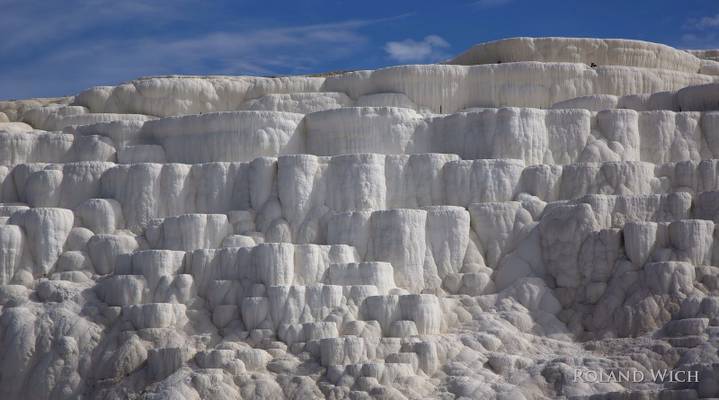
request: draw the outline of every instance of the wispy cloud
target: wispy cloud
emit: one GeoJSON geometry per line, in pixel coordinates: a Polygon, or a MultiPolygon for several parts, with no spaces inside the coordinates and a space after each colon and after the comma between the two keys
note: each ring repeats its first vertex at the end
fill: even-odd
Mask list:
{"type": "Polygon", "coordinates": [[[719,28],[719,14],[712,16],[706,16],[701,18],[697,18],[689,19],[685,25],[685,28],[692,29],[700,30],[704,30],[716,28],[719,28]]]}
{"type": "MultiPolygon", "coordinates": [[[[210,71],[214,74],[247,74],[268,75],[277,74],[281,71],[296,73],[309,72],[322,61],[335,60],[365,46],[368,39],[356,30],[372,21],[347,21],[331,24],[271,28],[244,32],[225,31],[208,33],[188,38],[145,39],[135,40],[108,39],[90,43],[69,44],[48,53],[28,66],[0,75],[0,87],[10,92],[31,85],[45,85],[50,88],[63,82],[72,84],[76,91],[95,84],[113,84],[140,76],[171,74],[202,74],[210,71]]],[[[0,97],[6,97],[0,90],[0,97]]]]}
{"type": "Polygon", "coordinates": [[[690,49],[710,49],[719,48],[719,35],[715,32],[703,32],[701,33],[686,33],[681,36],[681,40],[679,46],[683,48],[690,49]]]}
{"type": "Polygon", "coordinates": [[[709,48],[719,48],[719,14],[697,18],[691,18],[686,20],[683,26],[685,33],[681,35],[680,46],[686,48],[704,49],[709,48]]]}
{"type": "Polygon", "coordinates": [[[178,0],[171,2],[160,0],[128,0],[121,2],[110,0],[68,0],[64,2],[48,2],[48,8],[27,6],[26,0],[0,0],[5,9],[0,26],[0,36],[13,39],[0,42],[0,52],[6,62],[0,65],[0,98],[72,94],[96,84],[114,84],[140,76],[174,74],[246,74],[269,75],[316,72],[321,65],[350,57],[368,47],[369,38],[362,30],[366,27],[406,16],[372,19],[361,19],[291,26],[274,23],[269,20],[236,21],[229,18],[222,24],[214,22],[216,15],[198,15],[204,11],[201,0],[178,0]],[[197,21],[185,20],[194,15],[197,21]],[[164,24],[171,25],[171,29],[164,29],[164,24]]]}
{"type": "Polygon", "coordinates": [[[354,20],[327,24],[269,28],[250,31],[227,31],[213,32],[189,38],[162,40],[147,40],[129,47],[130,58],[134,60],[147,60],[162,68],[171,69],[190,69],[214,63],[214,70],[220,73],[273,73],[275,67],[290,67],[297,71],[310,69],[320,61],[315,56],[322,56],[324,60],[330,60],[347,55],[366,44],[368,39],[357,30],[376,21],[367,20],[354,20]]]}
{"type": "Polygon", "coordinates": [[[450,47],[449,43],[441,37],[437,35],[429,35],[419,42],[412,39],[407,39],[400,41],[392,41],[385,44],[384,48],[388,56],[392,59],[401,62],[435,61],[440,59],[446,57],[445,50],[450,47]]]}
{"type": "Polygon", "coordinates": [[[511,3],[514,0],[478,0],[474,2],[471,4],[475,7],[480,8],[490,8],[503,6],[511,3]]]}
{"type": "Polygon", "coordinates": [[[60,2],[43,2],[39,8],[37,2],[25,0],[8,0],[2,2],[3,10],[2,24],[0,24],[0,36],[11,39],[0,41],[0,51],[10,51],[42,45],[60,43],[64,40],[75,37],[94,30],[102,31],[106,27],[126,23],[144,23],[158,25],[180,19],[183,15],[181,11],[189,7],[199,5],[199,0],[177,0],[171,4],[165,1],[135,0],[67,0],[60,2]]]}

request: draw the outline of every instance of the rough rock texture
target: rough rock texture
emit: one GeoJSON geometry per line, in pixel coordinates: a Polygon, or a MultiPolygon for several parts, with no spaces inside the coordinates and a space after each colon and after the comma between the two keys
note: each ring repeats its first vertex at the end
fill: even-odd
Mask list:
{"type": "Polygon", "coordinates": [[[0,102],[0,399],[554,399],[683,399],[719,397],[719,232],[719,52],[689,52],[640,41],[550,38],[519,38],[480,44],[444,64],[401,66],[318,77],[157,77],[89,89],[74,97],[0,102]],[[576,380],[589,371],[696,372],[700,382],[576,380]]]}

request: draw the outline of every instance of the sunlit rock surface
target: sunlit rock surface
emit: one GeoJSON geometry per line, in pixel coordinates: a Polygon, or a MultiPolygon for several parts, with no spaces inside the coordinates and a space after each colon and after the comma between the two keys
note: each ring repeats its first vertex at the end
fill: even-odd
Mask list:
{"type": "Polygon", "coordinates": [[[560,38],[516,38],[481,44],[442,64],[400,66],[315,77],[155,77],[88,89],[73,97],[0,102],[0,399],[628,399],[686,399],[719,397],[719,232],[719,51],[687,51],[640,41],[560,38]],[[696,373],[698,382],[587,380],[588,372],[663,370],[696,373]]]}

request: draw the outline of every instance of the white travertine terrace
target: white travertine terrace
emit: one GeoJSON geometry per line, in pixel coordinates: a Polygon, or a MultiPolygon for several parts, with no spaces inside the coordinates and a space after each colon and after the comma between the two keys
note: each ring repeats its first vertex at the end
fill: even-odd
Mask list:
{"type": "MultiPolygon", "coordinates": [[[[162,116],[238,110],[252,105],[254,109],[264,104],[277,111],[275,99],[262,100],[264,96],[293,92],[343,92],[352,99],[358,100],[362,96],[379,93],[393,93],[404,94],[418,106],[427,108],[436,113],[448,113],[471,107],[489,107],[516,106],[546,108],[557,102],[585,95],[596,94],[619,95],[677,90],[687,86],[712,83],[718,80],[715,76],[683,71],[627,66],[603,65],[593,68],[586,64],[559,62],[524,62],[516,63],[466,66],[441,64],[396,66],[372,71],[357,71],[322,78],[316,77],[253,78],[247,77],[176,77],[144,78],[114,87],[96,87],[80,93],[75,99],[75,105],[87,107],[92,113],[134,113],[162,116]]],[[[319,94],[332,108],[337,101],[324,94],[319,94]]],[[[280,111],[301,111],[293,108],[291,102],[286,102],[280,111]]]]}
{"type": "Polygon", "coordinates": [[[0,102],[0,399],[556,399],[687,399],[719,397],[719,234],[719,70],[711,52],[685,51],[641,41],[557,38],[518,38],[480,44],[444,64],[402,66],[313,77],[156,77],[89,89],[73,97],[0,102]],[[635,369],[697,372],[700,382],[603,382],[574,379],[577,373],[635,369]]]}
{"type": "Polygon", "coordinates": [[[705,50],[687,50],[689,53],[703,60],[710,60],[719,61],[719,49],[707,49],[705,50]]]}
{"type": "Polygon", "coordinates": [[[635,40],[550,37],[537,38],[527,37],[519,37],[478,44],[461,54],[447,61],[448,64],[471,65],[531,61],[581,63],[589,65],[613,65],[661,69],[692,73],[699,72],[701,61],[698,57],[684,51],[661,44],[635,40]]]}

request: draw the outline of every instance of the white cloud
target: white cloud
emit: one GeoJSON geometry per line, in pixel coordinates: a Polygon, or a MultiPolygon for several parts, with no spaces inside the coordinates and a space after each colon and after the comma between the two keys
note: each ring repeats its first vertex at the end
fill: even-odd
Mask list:
{"type": "MultiPolygon", "coordinates": [[[[168,2],[159,0],[66,0],[67,11],[63,12],[59,2],[48,2],[48,8],[38,7],[36,0],[0,0],[6,11],[0,19],[0,36],[14,39],[0,42],[0,53],[6,62],[0,64],[0,99],[36,96],[70,95],[93,85],[115,84],[141,76],[176,74],[237,74],[271,75],[322,72],[322,64],[339,62],[368,49],[369,38],[361,31],[367,26],[406,17],[402,15],[383,19],[351,20],[296,26],[281,25],[269,20],[224,20],[222,24],[207,24],[216,14],[199,15],[204,9],[199,7],[194,14],[168,6],[168,2]],[[183,29],[184,25],[194,24],[192,29],[183,29]],[[187,21],[191,16],[198,21],[187,21]],[[27,5],[36,2],[34,7],[27,5]]],[[[173,4],[193,9],[202,0],[174,0],[173,4]]]]}
{"type": "Polygon", "coordinates": [[[206,68],[217,74],[274,74],[276,68],[297,70],[309,69],[321,61],[332,60],[345,55],[366,44],[367,38],[357,30],[373,21],[358,20],[325,24],[260,29],[249,31],[215,31],[189,37],[126,39],[111,39],[88,43],[71,43],[55,50],[39,61],[48,64],[61,64],[90,65],[90,70],[110,78],[124,71],[125,79],[147,74],[200,73],[206,68]]]}
{"type": "Polygon", "coordinates": [[[503,6],[508,4],[512,2],[514,0],[478,0],[471,4],[473,4],[473,6],[480,8],[490,8],[503,6]]]}
{"type": "Polygon", "coordinates": [[[700,34],[690,33],[682,35],[681,40],[679,46],[689,49],[714,49],[719,48],[719,35],[714,32],[704,32],[700,34]]]}
{"type": "Polygon", "coordinates": [[[407,39],[400,41],[392,41],[385,44],[384,48],[389,57],[394,60],[401,62],[435,61],[446,56],[443,50],[450,46],[448,42],[438,35],[429,35],[419,42],[412,39],[407,39]]]}
{"type": "Polygon", "coordinates": [[[679,45],[685,48],[702,49],[715,48],[719,48],[719,14],[712,16],[707,16],[700,18],[693,18],[686,21],[683,28],[686,32],[682,36],[679,45]]]}
{"type": "Polygon", "coordinates": [[[349,21],[340,23],[287,27],[279,27],[248,31],[224,31],[210,32],[186,38],[170,37],[162,38],[150,37],[126,39],[117,38],[75,42],[71,41],[34,58],[26,64],[22,63],[6,68],[0,76],[0,98],[12,98],[34,96],[70,95],[88,87],[101,84],[115,84],[141,76],[179,74],[277,75],[283,73],[302,73],[315,72],[321,62],[330,62],[345,57],[365,47],[368,39],[357,30],[370,22],[364,21],[349,21]]]}
{"type": "Polygon", "coordinates": [[[690,20],[689,24],[693,29],[703,30],[715,28],[719,28],[719,14],[705,17],[698,19],[690,20]]]}
{"type": "Polygon", "coordinates": [[[181,19],[183,10],[201,5],[200,0],[177,0],[173,2],[144,0],[68,0],[60,2],[39,2],[32,0],[8,0],[2,4],[3,13],[0,36],[13,39],[0,42],[0,51],[19,51],[31,49],[35,46],[59,43],[66,39],[84,35],[86,32],[129,23],[147,23],[156,26],[181,19]]]}

